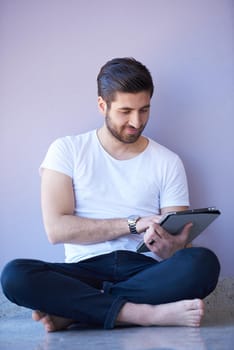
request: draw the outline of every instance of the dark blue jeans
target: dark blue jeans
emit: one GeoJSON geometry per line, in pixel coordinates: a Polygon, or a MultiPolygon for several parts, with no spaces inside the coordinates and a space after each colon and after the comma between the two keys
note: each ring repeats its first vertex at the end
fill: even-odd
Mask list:
{"type": "Polygon", "coordinates": [[[28,308],[40,310],[50,314],[65,317],[81,323],[96,325],[109,329],[115,326],[116,318],[122,306],[127,302],[153,304],[161,304],[186,299],[203,298],[213,291],[217,283],[220,269],[218,260],[214,253],[205,248],[189,248],[178,251],[170,258],[160,262],[140,254],[128,251],[117,251],[85,260],[77,263],[54,263],[25,259],[17,259],[10,262],[6,265],[2,273],[1,280],[3,291],[7,298],[17,304],[28,308]]]}

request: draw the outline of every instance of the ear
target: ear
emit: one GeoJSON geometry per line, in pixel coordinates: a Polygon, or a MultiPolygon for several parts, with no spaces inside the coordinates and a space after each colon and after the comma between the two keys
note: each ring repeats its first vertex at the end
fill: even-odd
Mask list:
{"type": "Polygon", "coordinates": [[[98,105],[99,111],[100,111],[102,115],[106,116],[107,104],[104,99],[100,96],[98,98],[98,105]]]}

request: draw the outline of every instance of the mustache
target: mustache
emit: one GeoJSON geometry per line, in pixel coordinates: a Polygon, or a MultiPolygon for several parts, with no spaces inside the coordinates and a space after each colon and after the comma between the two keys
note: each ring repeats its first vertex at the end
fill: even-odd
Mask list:
{"type": "Polygon", "coordinates": [[[133,127],[135,126],[130,125],[126,125],[125,128],[129,128],[137,131],[141,131],[144,130],[144,129],[146,125],[147,124],[143,124],[138,128],[133,127]]]}

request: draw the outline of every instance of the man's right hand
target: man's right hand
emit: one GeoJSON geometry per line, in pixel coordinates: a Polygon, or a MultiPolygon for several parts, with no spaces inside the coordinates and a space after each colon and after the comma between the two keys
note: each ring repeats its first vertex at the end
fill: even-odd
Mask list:
{"type": "Polygon", "coordinates": [[[162,215],[155,215],[151,216],[142,217],[137,221],[136,228],[137,232],[140,233],[144,232],[151,226],[156,223],[157,225],[160,222],[162,215]]]}

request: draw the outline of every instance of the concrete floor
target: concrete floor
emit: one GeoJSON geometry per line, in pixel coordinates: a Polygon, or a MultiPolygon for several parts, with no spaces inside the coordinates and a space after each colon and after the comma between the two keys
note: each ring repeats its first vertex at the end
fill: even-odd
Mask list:
{"type": "Polygon", "coordinates": [[[199,329],[184,327],[139,327],[117,328],[113,330],[105,331],[101,329],[87,329],[76,327],[65,331],[53,333],[45,333],[41,325],[31,320],[31,314],[30,310],[18,307],[10,303],[0,294],[0,350],[62,350],[66,349],[73,350],[97,350],[101,349],[120,350],[184,350],[234,350],[234,279],[223,279],[219,284],[215,292],[206,299],[206,315],[202,325],[199,329]]]}

